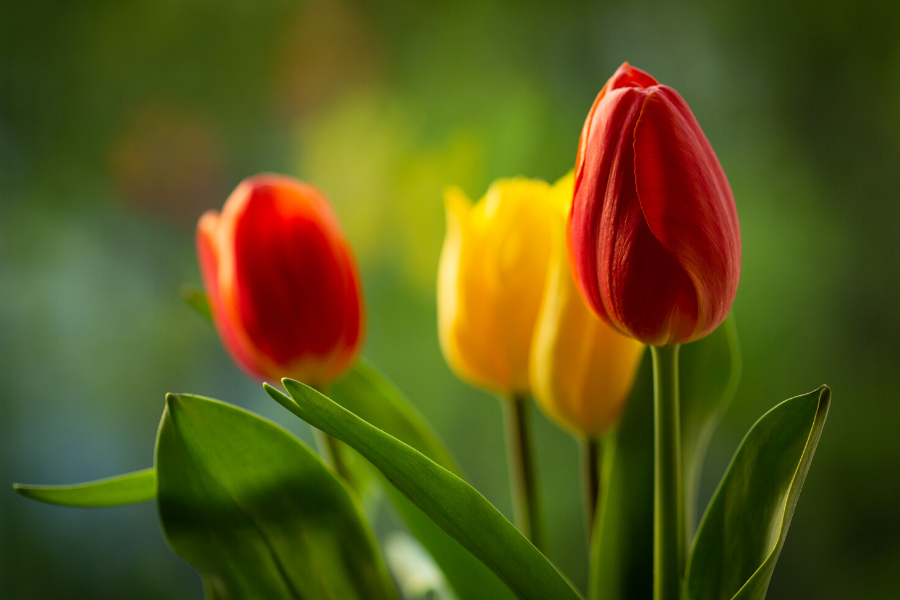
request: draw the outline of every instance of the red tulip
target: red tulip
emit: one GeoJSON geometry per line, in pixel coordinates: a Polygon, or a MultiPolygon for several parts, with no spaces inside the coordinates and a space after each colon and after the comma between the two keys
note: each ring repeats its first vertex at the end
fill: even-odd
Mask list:
{"type": "Polygon", "coordinates": [[[624,63],[598,94],[581,133],[575,171],[575,189],[570,221],[570,253],[573,272],[586,301],[601,318],[625,333],[649,345],[677,344],[700,339],[713,331],[727,317],[739,282],[741,254],[739,223],[731,189],[715,153],[683,98],[672,88],[659,84],[651,75],[624,63]]]}
{"type": "Polygon", "coordinates": [[[325,196],[318,189],[294,179],[276,175],[261,175],[244,180],[228,198],[221,214],[211,210],[202,216],[197,227],[197,251],[203,279],[220,339],[236,363],[256,379],[294,378],[311,385],[324,385],[339,375],[354,360],[362,343],[363,311],[358,272],[353,253],[325,196]]]}

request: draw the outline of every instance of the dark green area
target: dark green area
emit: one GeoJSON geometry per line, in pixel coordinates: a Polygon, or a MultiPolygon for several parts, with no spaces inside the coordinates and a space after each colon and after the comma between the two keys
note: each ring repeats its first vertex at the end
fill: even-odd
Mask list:
{"type": "MultiPolygon", "coordinates": [[[[683,94],[717,152],[735,192],[743,238],[742,278],[734,308],[745,367],[739,389],[711,442],[697,497],[705,506],[743,435],[762,414],[786,397],[828,382],[838,397],[771,583],[768,599],[894,599],[900,553],[900,482],[896,435],[900,406],[893,398],[900,352],[900,202],[900,4],[883,0],[726,3],[706,1],[520,2],[190,2],[152,1],[0,2],[0,362],[0,480],[71,483],[135,471],[153,463],[152,445],[166,392],[191,391],[249,407],[310,441],[310,433],[232,366],[210,327],[185,307],[178,294],[181,283],[199,284],[192,229],[203,209],[218,208],[241,178],[268,169],[309,179],[330,194],[360,260],[368,306],[366,354],[425,414],[475,488],[510,517],[499,402],[458,382],[441,359],[436,333],[433,283],[444,224],[440,190],[452,182],[479,197],[493,178],[521,174],[553,180],[572,167],[580,128],[597,91],[623,60],[645,69],[683,94]]],[[[8,489],[0,498],[0,598],[199,598],[203,592],[193,571],[166,548],[152,503],[101,511],[73,511],[28,502],[8,489]]],[[[587,556],[582,528],[576,444],[535,413],[539,478],[545,489],[551,559],[584,591],[587,587],[587,556]]],[[[375,527],[379,537],[400,525],[385,511],[375,527]]]]}
{"type": "Polygon", "coordinates": [[[161,526],[169,546],[202,574],[208,598],[266,598],[290,600],[355,600],[399,600],[358,501],[313,452],[282,429],[250,413],[217,401],[190,395],[168,395],[157,441],[155,466],[158,480],[158,507],[161,526]]]}

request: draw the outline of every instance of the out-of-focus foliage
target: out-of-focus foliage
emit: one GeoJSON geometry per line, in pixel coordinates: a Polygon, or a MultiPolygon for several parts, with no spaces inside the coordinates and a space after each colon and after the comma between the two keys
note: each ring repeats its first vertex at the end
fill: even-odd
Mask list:
{"type": "MultiPolygon", "coordinates": [[[[274,419],[309,441],[309,431],[233,368],[209,326],[182,304],[178,286],[200,281],[193,250],[193,227],[204,208],[218,208],[241,178],[262,171],[282,171],[317,184],[330,195],[360,260],[370,313],[366,354],[410,397],[444,439],[474,486],[509,516],[500,409],[495,401],[455,380],[439,355],[433,285],[444,227],[441,189],[454,182],[475,198],[497,177],[523,175],[553,181],[572,167],[580,127],[600,86],[624,59],[649,71],[686,97],[732,183],[742,226],[744,268],[733,311],[741,334],[744,374],[734,400],[712,440],[698,499],[705,505],[742,436],[759,415],[785,397],[827,382],[838,396],[767,598],[894,598],[900,552],[900,482],[884,474],[900,471],[896,434],[900,405],[893,398],[900,347],[900,202],[900,37],[900,4],[887,0],[726,3],[651,0],[537,3],[467,1],[441,4],[374,1],[215,3],[149,1],[0,2],[0,437],[0,481],[80,482],[143,468],[152,463],[152,443],[166,392],[193,392],[233,402],[274,419]]],[[[101,511],[72,511],[29,502],[8,491],[0,494],[0,598],[200,598],[200,583],[189,567],[165,548],[153,503],[101,511]]],[[[538,465],[548,516],[551,557],[582,591],[588,580],[575,443],[536,413],[538,465]]],[[[375,530],[382,538],[402,525],[386,508],[375,530]]]]}

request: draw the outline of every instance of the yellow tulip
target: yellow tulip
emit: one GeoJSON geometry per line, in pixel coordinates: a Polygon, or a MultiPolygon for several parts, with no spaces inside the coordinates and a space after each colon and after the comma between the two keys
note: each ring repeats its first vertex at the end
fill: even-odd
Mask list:
{"type": "Polygon", "coordinates": [[[551,185],[541,181],[519,178],[495,181],[482,199],[473,205],[461,189],[453,187],[445,191],[447,232],[440,260],[438,279],[438,324],[442,350],[450,367],[463,380],[506,396],[523,395],[529,390],[529,352],[536,321],[544,293],[544,287],[555,231],[563,227],[561,212],[551,204],[551,185]]]}
{"type": "MultiPolygon", "coordinates": [[[[595,316],[582,298],[570,270],[565,229],[563,225],[556,230],[545,292],[531,350],[530,376],[531,390],[539,405],[550,418],[565,428],[587,438],[597,438],[617,421],[632,386],[644,348],[643,344],[619,333],[595,316]]],[[[552,186],[553,204],[560,212],[563,223],[572,200],[573,178],[571,173],[552,186]]]]}

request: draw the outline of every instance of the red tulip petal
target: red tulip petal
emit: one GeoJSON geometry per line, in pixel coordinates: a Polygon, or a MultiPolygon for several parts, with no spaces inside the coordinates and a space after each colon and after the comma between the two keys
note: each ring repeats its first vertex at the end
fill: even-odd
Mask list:
{"type": "Polygon", "coordinates": [[[572,255],[577,283],[588,303],[599,316],[611,324],[616,325],[608,313],[609,308],[604,301],[609,292],[600,288],[603,277],[598,277],[598,270],[605,267],[601,250],[610,240],[601,237],[606,229],[616,230],[614,223],[604,224],[604,219],[609,219],[622,193],[634,193],[634,175],[630,165],[623,169],[622,153],[632,156],[632,133],[645,93],[634,87],[609,92],[602,102],[596,104],[583,134],[587,150],[581,153],[583,176],[576,181],[572,208],[569,217],[572,255]]]}
{"type": "Polygon", "coordinates": [[[627,203],[622,203],[614,231],[612,226],[604,228],[600,235],[611,238],[607,276],[610,286],[607,302],[621,330],[649,346],[683,342],[694,332],[697,321],[697,301],[692,282],[685,272],[653,235],[644,218],[635,193],[627,203]]]}
{"type": "MultiPolygon", "coordinates": [[[[240,291],[238,305],[246,333],[256,347],[275,364],[286,366],[307,355],[315,362],[330,363],[332,351],[347,342],[355,344],[359,337],[358,284],[347,262],[342,239],[334,240],[325,233],[335,231],[336,220],[317,190],[305,185],[301,191],[256,184],[246,210],[237,223],[234,233],[236,289],[240,291]]],[[[313,376],[326,377],[323,372],[313,376]]]]}
{"type": "Polygon", "coordinates": [[[635,155],[634,166],[638,197],[649,229],[689,276],[696,291],[697,309],[697,327],[690,339],[696,339],[710,333],[727,315],[736,292],[740,271],[740,235],[736,209],[729,184],[712,148],[687,105],[676,91],[666,86],[659,86],[649,90],[635,129],[634,146],[635,155]]]}
{"type": "Polygon", "coordinates": [[[233,319],[229,318],[221,291],[219,275],[220,258],[219,233],[220,216],[216,211],[208,211],[199,219],[196,235],[197,254],[202,278],[212,312],[213,320],[224,346],[236,363],[253,377],[263,379],[265,375],[254,355],[245,342],[242,335],[235,327],[233,319]]]}
{"type": "Polygon", "coordinates": [[[638,87],[645,88],[658,85],[658,81],[648,73],[640,69],[633,67],[625,61],[617,70],[604,87],[607,92],[626,87],[638,87]]]}
{"type": "Polygon", "coordinates": [[[579,144],[574,171],[575,175],[575,188],[577,189],[583,173],[584,157],[596,110],[599,104],[609,92],[626,87],[647,87],[657,85],[657,80],[647,73],[624,62],[607,82],[596,97],[587,117],[579,140],[579,144]]]}

